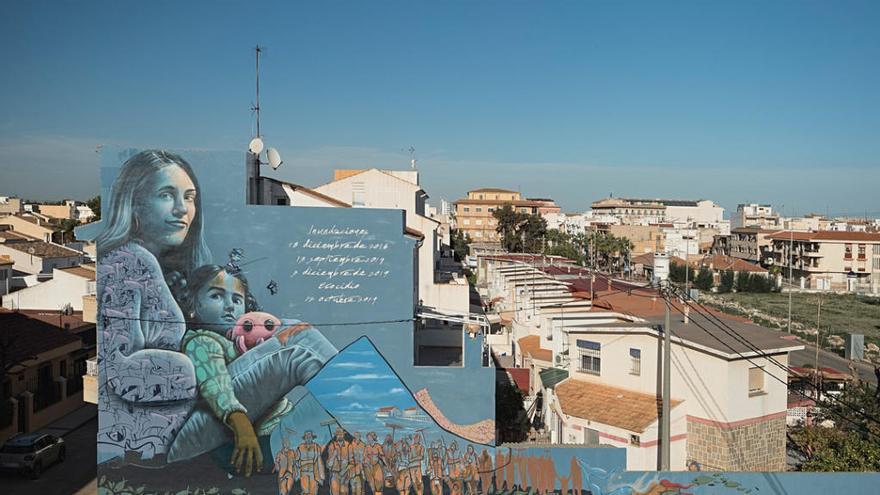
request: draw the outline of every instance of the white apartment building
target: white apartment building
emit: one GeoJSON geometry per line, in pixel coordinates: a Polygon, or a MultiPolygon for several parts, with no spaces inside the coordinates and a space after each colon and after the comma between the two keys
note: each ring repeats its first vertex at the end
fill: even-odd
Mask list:
{"type": "Polygon", "coordinates": [[[859,292],[880,293],[880,233],[823,231],[812,232],[779,231],[768,236],[771,243],[771,254],[776,265],[781,267],[783,275],[787,277],[790,266],[794,284],[807,289],[859,292]]]}
{"type": "MultiPolygon", "coordinates": [[[[515,359],[513,366],[530,370],[530,400],[541,405],[540,420],[553,443],[612,446],[627,449],[627,470],[656,470],[658,466],[659,430],[658,403],[660,389],[663,301],[649,289],[630,286],[628,294],[618,282],[590,278],[587,271],[576,267],[548,267],[526,260],[507,257],[488,257],[480,259],[479,281],[486,284],[487,296],[501,303],[502,316],[507,313],[515,359]]],[[[677,311],[672,319],[671,417],[671,461],[673,470],[683,470],[695,462],[704,470],[772,471],[785,469],[785,425],[787,409],[787,372],[768,361],[768,355],[787,367],[789,352],[804,348],[766,329],[725,318],[725,322],[752,345],[747,345],[712,326],[712,321],[693,311],[688,325],[677,311]]]]}
{"type": "Polygon", "coordinates": [[[623,224],[629,224],[642,225],[668,223],[680,224],[684,226],[707,227],[715,227],[723,222],[724,208],[709,200],[636,199],[632,198],[608,198],[592,203],[592,209],[595,215],[616,217],[623,224]]]}

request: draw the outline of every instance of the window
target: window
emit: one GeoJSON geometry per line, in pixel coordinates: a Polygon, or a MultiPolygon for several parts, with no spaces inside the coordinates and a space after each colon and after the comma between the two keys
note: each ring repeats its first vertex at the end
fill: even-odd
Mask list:
{"type": "Polygon", "coordinates": [[[760,367],[749,368],[748,376],[749,384],[749,395],[753,395],[762,394],[764,391],[764,370],[760,367]]]}
{"type": "Polygon", "coordinates": [[[845,243],[845,254],[844,258],[847,259],[851,259],[852,257],[852,244],[847,243],[846,245],[845,243]]]}
{"type": "Polygon", "coordinates": [[[630,445],[636,446],[640,446],[640,437],[639,435],[631,434],[630,437],[630,445]]]}
{"type": "Polygon", "coordinates": [[[482,207],[476,207],[476,212],[482,212],[482,207]]]}
{"type": "Polygon", "coordinates": [[[478,198],[478,199],[482,200],[484,199],[484,195],[482,194],[480,194],[478,198]]]}
{"type": "Polygon", "coordinates": [[[352,206],[365,206],[365,185],[363,181],[359,181],[352,184],[352,206]]]}
{"type": "Polygon", "coordinates": [[[634,348],[630,348],[629,352],[631,360],[631,365],[630,374],[638,376],[640,375],[640,370],[641,366],[640,359],[640,349],[634,348]]]}
{"type": "Polygon", "coordinates": [[[488,213],[489,212],[491,213],[495,211],[495,208],[491,207],[489,207],[488,209],[488,213]]]}
{"type": "Polygon", "coordinates": [[[866,256],[866,245],[864,244],[859,244],[858,247],[858,258],[864,260],[866,256]]]}
{"type": "Polygon", "coordinates": [[[579,371],[592,374],[599,375],[601,370],[601,359],[600,355],[601,343],[583,340],[577,340],[577,346],[580,354],[579,371]]]}
{"type": "Polygon", "coordinates": [[[466,225],[470,225],[470,220],[468,219],[463,219],[463,224],[466,225]]]}
{"type": "Polygon", "coordinates": [[[481,231],[476,231],[475,233],[474,231],[474,236],[479,238],[483,236],[483,232],[481,231]]]}
{"type": "Polygon", "coordinates": [[[481,219],[477,219],[475,222],[476,225],[482,225],[482,221],[481,219]]]}
{"type": "Polygon", "coordinates": [[[465,212],[469,212],[470,211],[469,207],[463,207],[463,211],[465,212]]]}

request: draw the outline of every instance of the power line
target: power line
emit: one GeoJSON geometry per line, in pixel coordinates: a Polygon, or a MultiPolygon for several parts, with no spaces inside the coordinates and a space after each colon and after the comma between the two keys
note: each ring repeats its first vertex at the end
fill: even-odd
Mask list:
{"type": "MultiPolygon", "coordinates": [[[[699,302],[695,303],[705,311],[697,313],[711,316],[715,321],[709,320],[709,322],[722,330],[729,336],[733,338],[789,374],[794,370],[780,362],[773,357],[765,353],[760,349],[753,345],[725,322],[715,315],[707,308],[699,302]]],[[[835,397],[826,395],[826,400],[840,404],[875,423],[880,424],[880,419],[879,419],[844,401],[835,397]]],[[[812,383],[808,383],[816,392],[816,399],[818,399],[821,392],[820,388],[812,383]]],[[[686,304],[691,307],[691,303],[685,301],[686,304]]],[[[800,394],[807,398],[811,398],[804,394],[800,394]]]]}
{"type": "MultiPolygon", "coordinates": [[[[781,379],[769,372],[765,368],[735,349],[729,344],[695,321],[690,322],[698,327],[720,343],[750,363],[775,380],[787,386],[788,382],[781,379]]],[[[861,425],[848,417],[838,413],[831,413],[851,424],[868,435],[873,435],[880,441],[880,435],[877,434],[865,428],[861,425]]],[[[862,417],[880,425],[880,421],[844,402],[840,402],[860,414],[862,417]]],[[[803,392],[793,391],[796,394],[808,399],[814,400],[803,392]]],[[[678,312],[684,315],[684,311],[671,304],[678,312]]],[[[716,325],[718,328],[727,333],[721,325],[716,325]]],[[[757,350],[761,355],[766,357],[766,355],[757,350]]]]}

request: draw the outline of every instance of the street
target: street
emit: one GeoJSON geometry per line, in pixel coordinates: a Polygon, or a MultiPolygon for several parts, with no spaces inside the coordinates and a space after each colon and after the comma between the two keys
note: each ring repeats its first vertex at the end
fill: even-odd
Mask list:
{"type": "MultiPolygon", "coordinates": [[[[819,367],[828,367],[843,373],[850,373],[849,366],[849,361],[838,355],[832,352],[824,350],[820,350],[819,355],[819,367]]],[[[803,367],[805,366],[814,367],[816,360],[816,347],[804,342],[805,349],[790,353],[790,366],[803,367]]],[[[854,362],[855,369],[860,375],[860,380],[873,384],[877,383],[873,367],[863,362],[854,362]]]]}
{"type": "MultiPolygon", "coordinates": [[[[15,473],[3,473],[0,477],[0,491],[5,495],[32,494],[49,495],[69,495],[76,494],[93,482],[96,476],[96,447],[97,417],[91,419],[63,436],[67,446],[67,457],[65,461],[46,468],[40,479],[32,480],[15,473]]],[[[82,493],[93,493],[90,489],[82,493]]]]}

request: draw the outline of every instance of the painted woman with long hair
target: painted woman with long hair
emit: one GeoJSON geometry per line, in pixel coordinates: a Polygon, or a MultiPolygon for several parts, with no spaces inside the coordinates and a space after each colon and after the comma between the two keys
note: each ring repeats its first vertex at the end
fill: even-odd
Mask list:
{"type": "Polygon", "coordinates": [[[189,270],[211,259],[202,234],[203,221],[197,180],[189,164],[180,156],[162,150],[149,150],[135,154],[124,163],[113,185],[104,220],[105,229],[96,239],[98,254],[97,287],[100,312],[97,323],[99,353],[99,462],[133,452],[146,460],[163,453],[185,418],[196,395],[195,375],[191,361],[178,350],[185,330],[183,313],[174,298],[165,277],[182,284],[189,270]]]}

